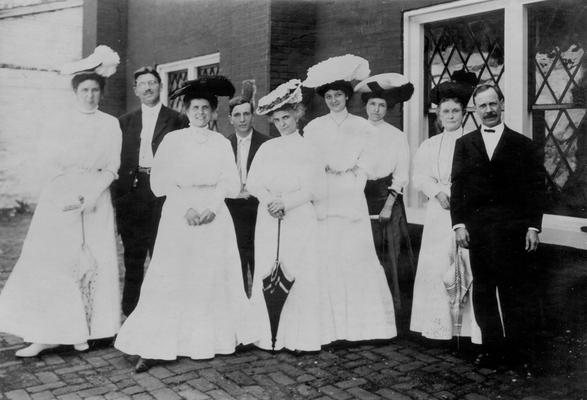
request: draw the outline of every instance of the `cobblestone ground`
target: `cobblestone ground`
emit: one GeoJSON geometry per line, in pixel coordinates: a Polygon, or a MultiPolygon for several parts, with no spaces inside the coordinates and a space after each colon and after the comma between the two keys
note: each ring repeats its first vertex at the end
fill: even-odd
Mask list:
{"type": "MultiPolygon", "coordinates": [[[[420,399],[522,399],[527,400],[554,399],[569,400],[587,398],[587,364],[584,352],[587,335],[568,331],[558,335],[545,332],[547,346],[539,347],[539,372],[528,375],[522,368],[516,371],[501,367],[496,370],[476,368],[464,351],[456,352],[454,346],[435,344],[408,334],[392,340],[329,347],[318,353],[298,355],[286,352],[275,354],[252,348],[242,348],[236,354],[203,361],[183,359],[158,365],[146,373],[137,374],[133,370],[135,359],[109,347],[78,353],[66,346],[40,357],[22,360],[14,358],[14,351],[22,346],[20,339],[9,335],[0,335],[0,400],[57,399],[63,400],[96,399],[174,400],[231,399],[251,400],[260,399],[390,399],[395,400],[420,399]]],[[[4,282],[18,254],[18,243],[22,241],[28,221],[0,226],[1,247],[0,288],[4,282]]]]}

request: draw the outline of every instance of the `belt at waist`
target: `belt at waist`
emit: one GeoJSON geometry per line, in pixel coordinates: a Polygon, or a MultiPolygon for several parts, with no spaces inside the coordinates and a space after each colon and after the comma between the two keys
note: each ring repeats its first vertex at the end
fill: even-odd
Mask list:
{"type": "Polygon", "coordinates": [[[144,167],[138,166],[137,168],[137,172],[139,173],[143,173],[148,174],[150,175],[151,171],[151,167],[144,167]]]}

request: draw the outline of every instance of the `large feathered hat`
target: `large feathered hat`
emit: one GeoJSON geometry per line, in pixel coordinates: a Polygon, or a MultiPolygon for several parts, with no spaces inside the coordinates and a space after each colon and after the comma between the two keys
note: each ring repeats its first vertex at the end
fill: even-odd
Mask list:
{"type": "Polygon", "coordinates": [[[360,93],[364,104],[371,98],[383,98],[388,104],[388,108],[396,104],[409,100],[414,92],[414,88],[413,84],[409,82],[405,76],[397,73],[385,73],[372,76],[362,81],[354,87],[354,91],[360,93]]]}
{"type": "Polygon", "coordinates": [[[255,112],[259,115],[266,115],[282,107],[287,104],[296,104],[302,101],[301,81],[298,79],[294,79],[282,84],[265,96],[259,100],[258,106],[255,112]]]}
{"type": "Polygon", "coordinates": [[[90,56],[80,60],[63,65],[61,69],[61,74],[68,75],[73,75],[85,73],[95,73],[105,78],[109,77],[115,73],[120,60],[119,55],[109,47],[105,45],[99,45],[90,56]]]}
{"type": "Polygon", "coordinates": [[[349,54],[341,56],[333,57],[323,61],[309,68],[307,72],[307,76],[302,85],[309,88],[314,88],[319,95],[323,96],[328,89],[335,88],[347,91],[350,90],[349,96],[352,95],[352,87],[349,83],[354,80],[362,80],[368,77],[370,73],[369,64],[367,60],[361,57],[349,54]]]}
{"type": "Polygon", "coordinates": [[[217,96],[223,96],[232,97],[235,92],[234,86],[228,78],[220,75],[214,76],[206,76],[193,80],[187,81],[179,88],[172,92],[169,98],[173,99],[182,95],[184,103],[196,98],[208,99],[212,108],[216,109],[218,104],[217,96]]]}
{"type": "Polygon", "coordinates": [[[449,98],[456,98],[466,107],[478,81],[477,76],[471,72],[467,72],[463,69],[453,72],[450,81],[446,81],[439,84],[431,91],[430,96],[431,102],[438,105],[442,99],[449,98]]]}

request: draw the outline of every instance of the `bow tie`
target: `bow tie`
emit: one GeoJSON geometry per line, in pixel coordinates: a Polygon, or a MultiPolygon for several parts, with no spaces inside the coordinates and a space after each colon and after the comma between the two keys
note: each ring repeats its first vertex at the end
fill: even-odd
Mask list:
{"type": "Polygon", "coordinates": [[[490,133],[494,133],[496,132],[495,129],[483,129],[483,132],[490,133]]]}

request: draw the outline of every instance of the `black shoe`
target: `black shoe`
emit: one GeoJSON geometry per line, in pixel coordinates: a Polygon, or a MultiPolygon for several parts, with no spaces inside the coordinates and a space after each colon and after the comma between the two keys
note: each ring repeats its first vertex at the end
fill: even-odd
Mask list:
{"type": "Polygon", "coordinates": [[[146,372],[154,365],[154,361],[152,360],[145,359],[141,357],[138,361],[135,367],[135,372],[138,373],[146,372]]]}
{"type": "Polygon", "coordinates": [[[482,353],[478,355],[474,361],[474,365],[478,368],[484,368],[496,370],[503,362],[503,358],[497,354],[492,352],[485,352],[487,353],[482,353]]]}

